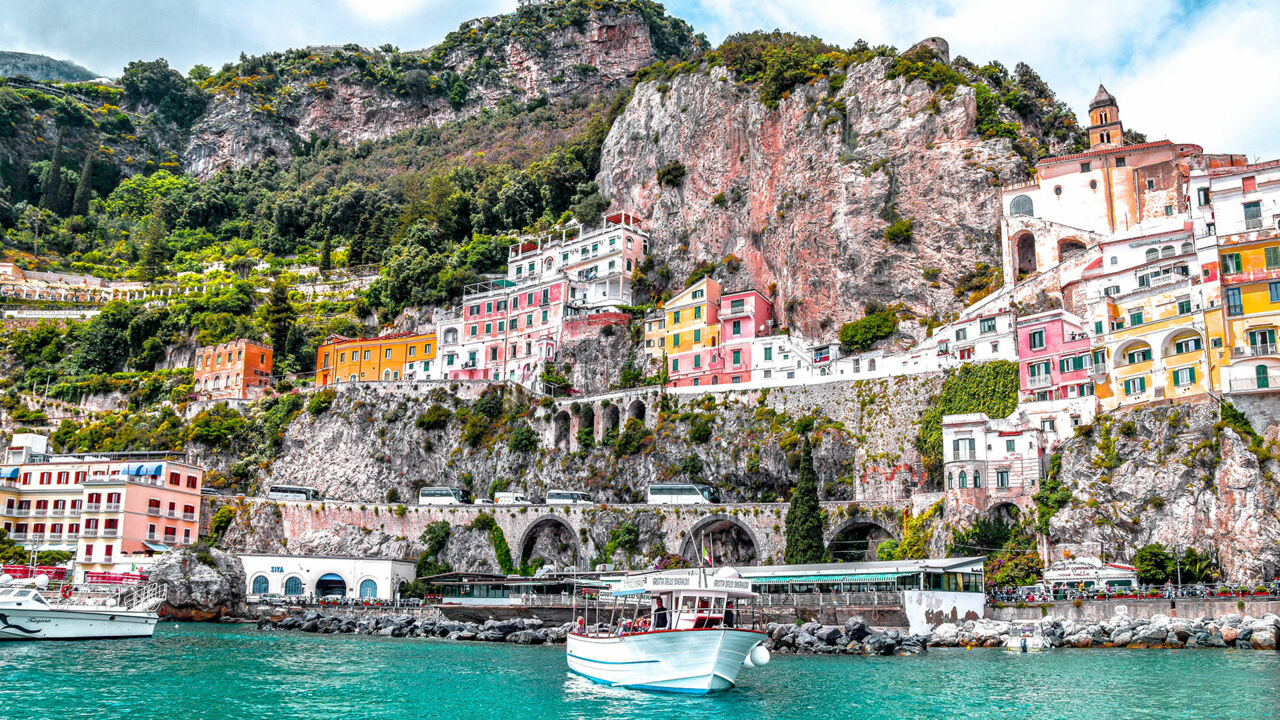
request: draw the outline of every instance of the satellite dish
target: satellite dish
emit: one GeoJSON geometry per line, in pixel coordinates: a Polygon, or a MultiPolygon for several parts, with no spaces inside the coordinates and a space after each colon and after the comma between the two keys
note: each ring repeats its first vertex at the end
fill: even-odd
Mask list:
{"type": "Polygon", "coordinates": [[[725,566],[717,570],[714,576],[722,578],[739,578],[740,574],[734,567],[725,566]]]}
{"type": "Polygon", "coordinates": [[[42,589],[46,588],[49,583],[49,577],[45,574],[39,574],[34,579],[34,583],[37,588],[42,589]]]}

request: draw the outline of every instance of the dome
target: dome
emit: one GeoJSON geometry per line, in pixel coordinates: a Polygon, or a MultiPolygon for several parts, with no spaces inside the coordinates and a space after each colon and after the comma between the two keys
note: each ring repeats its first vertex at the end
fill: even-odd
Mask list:
{"type": "Polygon", "coordinates": [[[1114,96],[1108,92],[1104,86],[1100,84],[1097,92],[1089,106],[1091,110],[1096,108],[1116,105],[1116,100],[1114,96]]]}

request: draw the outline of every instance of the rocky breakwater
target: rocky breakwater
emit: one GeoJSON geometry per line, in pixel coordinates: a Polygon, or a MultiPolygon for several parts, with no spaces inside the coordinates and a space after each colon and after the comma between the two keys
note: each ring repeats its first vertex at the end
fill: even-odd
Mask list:
{"type": "Polygon", "coordinates": [[[1214,618],[1176,618],[1158,614],[1148,619],[1133,619],[1121,614],[1097,623],[1080,622],[1050,615],[1036,623],[1016,623],[982,620],[956,624],[946,623],[935,629],[927,644],[933,647],[1004,647],[1011,638],[1017,638],[1027,627],[1042,638],[1046,648],[1226,648],[1275,650],[1280,629],[1280,617],[1269,613],[1260,618],[1244,615],[1232,614],[1214,618]]]}
{"type": "Polygon", "coordinates": [[[929,637],[908,635],[892,629],[882,631],[873,629],[860,617],[852,617],[842,626],[823,625],[815,622],[787,625],[770,622],[766,627],[768,638],[764,645],[773,652],[783,653],[844,654],[878,656],[901,655],[913,655],[925,652],[929,642],[929,637]]]}
{"type": "Polygon", "coordinates": [[[201,547],[194,549],[188,548],[166,553],[150,571],[149,580],[165,587],[166,598],[157,614],[178,620],[201,621],[229,620],[245,616],[247,612],[245,598],[246,578],[241,562],[235,556],[214,548],[201,547]]]}
{"type": "Polygon", "coordinates": [[[502,642],[525,645],[563,643],[572,627],[571,622],[560,625],[546,625],[542,620],[534,618],[519,618],[504,620],[489,620],[481,624],[445,620],[442,616],[425,618],[393,613],[360,615],[332,614],[314,610],[280,616],[261,616],[257,622],[259,630],[292,630],[322,634],[342,634],[414,638],[436,638],[465,641],[502,642]]]}

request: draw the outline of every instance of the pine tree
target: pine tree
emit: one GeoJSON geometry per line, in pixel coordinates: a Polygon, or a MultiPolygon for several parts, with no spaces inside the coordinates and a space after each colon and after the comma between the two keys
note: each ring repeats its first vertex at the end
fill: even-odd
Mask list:
{"type": "Polygon", "coordinates": [[[61,214],[63,193],[61,168],[62,158],[61,138],[59,136],[50,164],[41,175],[40,184],[41,198],[40,203],[42,207],[57,214],[61,214]]]}
{"type": "Polygon", "coordinates": [[[288,342],[290,335],[290,331],[296,319],[296,312],[289,299],[289,287],[281,277],[273,283],[265,310],[265,317],[274,355],[277,359],[276,368],[281,368],[281,362],[288,351],[288,342]]]}
{"type": "Polygon", "coordinates": [[[153,216],[145,220],[142,236],[142,266],[144,275],[148,281],[154,281],[166,274],[168,255],[167,235],[162,222],[153,216]]]}
{"type": "Polygon", "coordinates": [[[331,269],[331,234],[326,230],[322,243],[319,266],[320,273],[325,276],[331,269]]]}
{"type": "Polygon", "coordinates": [[[788,564],[823,563],[827,557],[823,543],[823,520],[821,516],[818,495],[817,476],[813,463],[811,442],[806,435],[802,448],[799,473],[786,518],[786,542],[783,560],[788,564]]]}
{"type": "Polygon", "coordinates": [[[72,206],[72,214],[81,216],[88,215],[89,205],[92,193],[92,178],[94,155],[94,151],[90,150],[86,155],[84,163],[80,173],[79,181],[76,189],[72,206]]]}

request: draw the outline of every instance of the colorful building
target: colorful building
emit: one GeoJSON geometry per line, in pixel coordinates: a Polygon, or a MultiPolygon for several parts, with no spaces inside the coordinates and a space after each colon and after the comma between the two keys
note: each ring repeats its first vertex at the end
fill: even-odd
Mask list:
{"type": "Polygon", "coordinates": [[[1014,518],[1023,510],[1032,510],[1031,499],[1047,469],[1047,454],[1050,449],[1046,434],[1024,413],[1016,412],[1007,418],[991,418],[981,413],[944,416],[942,425],[944,460],[943,471],[946,495],[959,507],[967,506],[979,513],[993,512],[1002,518],[1014,518]]]}
{"type": "Polygon", "coordinates": [[[435,333],[412,333],[404,332],[369,338],[351,338],[332,334],[317,350],[315,382],[319,386],[345,382],[390,381],[424,379],[434,379],[437,346],[435,333]]]}
{"type": "Polygon", "coordinates": [[[1216,251],[1216,258],[1206,262],[1203,274],[1206,284],[1216,282],[1219,295],[1210,321],[1221,334],[1215,339],[1224,368],[1222,390],[1231,395],[1266,395],[1280,388],[1280,351],[1277,347],[1277,332],[1280,328],[1280,160],[1238,167],[1211,169],[1191,176],[1193,231],[1216,251]]]}
{"type": "Polygon", "coordinates": [[[231,342],[198,348],[194,360],[194,388],[196,396],[201,399],[248,399],[261,397],[270,386],[273,361],[273,352],[271,348],[245,339],[239,339],[231,342]]]}
{"type": "Polygon", "coordinates": [[[645,351],[652,361],[666,364],[669,385],[675,387],[751,383],[756,377],[771,378],[777,366],[773,353],[778,344],[771,340],[772,304],[764,295],[754,290],[725,293],[714,278],[703,278],[672,298],[658,312],[645,319],[645,351]]]}
{"type": "Polygon", "coordinates": [[[136,458],[114,458],[109,460],[89,455],[60,455],[48,453],[48,438],[35,434],[16,434],[0,468],[0,524],[14,541],[33,551],[64,550],[75,553],[77,572],[128,572],[150,566],[156,554],[196,542],[199,529],[199,507],[203,468],[173,459],[152,459],[144,453],[136,458]]]}

